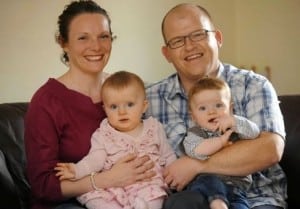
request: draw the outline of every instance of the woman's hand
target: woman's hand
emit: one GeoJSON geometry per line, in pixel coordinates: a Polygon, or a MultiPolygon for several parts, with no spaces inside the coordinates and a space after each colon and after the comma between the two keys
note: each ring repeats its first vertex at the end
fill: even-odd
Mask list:
{"type": "MultiPolygon", "coordinates": [[[[154,163],[150,160],[149,156],[146,156],[138,157],[134,154],[130,154],[118,161],[109,171],[105,171],[108,177],[110,182],[106,182],[110,184],[106,187],[123,187],[135,183],[139,181],[147,181],[151,179],[152,177],[156,175],[156,174],[152,169],[154,165],[154,163]]],[[[98,180],[101,181],[101,179],[98,180]]]]}

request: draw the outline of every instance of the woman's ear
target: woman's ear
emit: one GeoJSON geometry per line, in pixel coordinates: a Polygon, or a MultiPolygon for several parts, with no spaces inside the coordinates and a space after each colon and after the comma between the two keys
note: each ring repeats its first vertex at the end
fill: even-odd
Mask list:
{"type": "Polygon", "coordinates": [[[61,36],[57,36],[56,38],[56,42],[58,43],[65,53],[67,53],[68,49],[66,41],[64,40],[63,39],[61,36]]]}
{"type": "Polygon", "coordinates": [[[69,49],[68,51],[68,45],[69,44],[65,43],[61,45],[62,48],[65,53],[68,53],[69,49]]]}
{"type": "Polygon", "coordinates": [[[64,44],[63,38],[59,35],[58,34],[55,36],[56,42],[61,46],[59,47],[63,48],[63,44],[64,44]]]}

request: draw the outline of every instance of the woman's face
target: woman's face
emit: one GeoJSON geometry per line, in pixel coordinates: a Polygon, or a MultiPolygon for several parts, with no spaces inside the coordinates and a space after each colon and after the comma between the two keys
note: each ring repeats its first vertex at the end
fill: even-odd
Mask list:
{"type": "Polygon", "coordinates": [[[77,16],[72,20],[69,26],[68,38],[68,42],[63,44],[63,49],[67,54],[69,58],[69,65],[71,70],[80,71],[84,73],[92,74],[101,72],[106,65],[109,59],[111,51],[112,45],[112,36],[111,36],[109,23],[106,17],[100,14],[96,13],[85,13],[77,16]]]}

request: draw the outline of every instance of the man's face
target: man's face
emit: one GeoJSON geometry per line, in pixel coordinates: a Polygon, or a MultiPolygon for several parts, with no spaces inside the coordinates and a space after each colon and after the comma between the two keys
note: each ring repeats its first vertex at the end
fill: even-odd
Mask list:
{"type": "Polygon", "coordinates": [[[219,64],[218,58],[219,54],[219,47],[221,47],[222,41],[222,35],[220,31],[216,31],[210,22],[209,18],[201,11],[198,8],[190,6],[182,6],[169,13],[164,22],[164,32],[167,43],[172,39],[185,36],[184,41],[184,45],[175,49],[173,49],[168,46],[163,46],[162,51],[167,60],[174,65],[180,77],[183,82],[195,81],[207,75],[215,75],[217,69],[219,64]],[[193,41],[187,36],[200,29],[203,29],[214,32],[207,32],[207,36],[203,39],[199,41],[193,41]]]}

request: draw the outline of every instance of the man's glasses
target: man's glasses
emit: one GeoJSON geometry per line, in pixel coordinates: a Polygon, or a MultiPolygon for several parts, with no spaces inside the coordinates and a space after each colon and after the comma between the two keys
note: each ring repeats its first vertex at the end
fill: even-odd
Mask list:
{"type": "Polygon", "coordinates": [[[174,49],[184,46],[186,42],[186,38],[188,38],[193,42],[197,42],[202,40],[208,37],[208,32],[216,32],[212,30],[201,29],[196,31],[195,31],[185,36],[180,36],[173,38],[166,43],[168,44],[166,44],[169,48],[174,49]]]}

